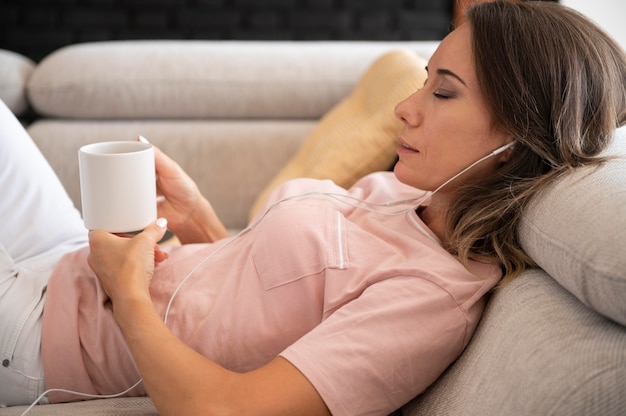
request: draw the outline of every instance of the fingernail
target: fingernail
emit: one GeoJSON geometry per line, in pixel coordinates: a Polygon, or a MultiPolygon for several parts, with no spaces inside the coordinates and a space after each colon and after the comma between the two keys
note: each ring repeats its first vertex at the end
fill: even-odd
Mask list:
{"type": "Polygon", "coordinates": [[[164,218],[158,218],[156,221],[156,225],[163,229],[165,229],[167,226],[167,220],[164,218]]]}
{"type": "Polygon", "coordinates": [[[145,137],[140,135],[138,138],[140,142],[147,144],[149,144],[149,142],[145,137]]]}
{"type": "Polygon", "coordinates": [[[165,197],[161,195],[160,195],[156,197],[156,202],[157,204],[161,203],[165,201],[165,197]]]}

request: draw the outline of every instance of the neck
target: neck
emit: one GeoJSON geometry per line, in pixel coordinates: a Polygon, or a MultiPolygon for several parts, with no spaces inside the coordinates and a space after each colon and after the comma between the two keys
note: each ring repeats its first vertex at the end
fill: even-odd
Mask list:
{"type": "Polygon", "coordinates": [[[445,238],[446,234],[445,229],[445,215],[447,204],[440,198],[433,197],[427,206],[419,207],[415,210],[422,220],[434,234],[438,237],[440,241],[445,242],[445,238]]]}

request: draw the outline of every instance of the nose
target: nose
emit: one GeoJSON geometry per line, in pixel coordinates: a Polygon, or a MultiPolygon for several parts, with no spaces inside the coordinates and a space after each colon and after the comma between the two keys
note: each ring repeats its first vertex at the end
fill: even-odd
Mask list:
{"type": "Polygon", "coordinates": [[[396,117],[404,123],[413,126],[417,125],[419,121],[419,115],[418,111],[419,107],[416,103],[416,99],[419,92],[418,90],[397,104],[394,109],[394,113],[396,117]]]}

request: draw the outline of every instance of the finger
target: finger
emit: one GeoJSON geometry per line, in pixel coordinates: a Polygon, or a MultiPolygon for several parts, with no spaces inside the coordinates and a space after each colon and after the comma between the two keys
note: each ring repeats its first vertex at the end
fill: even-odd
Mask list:
{"type": "Polygon", "coordinates": [[[98,229],[96,230],[89,230],[88,235],[88,237],[90,244],[97,242],[103,241],[103,240],[108,238],[111,234],[106,231],[98,229]]]}
{"type": "MultiPolygon", "coordinates": [[[[175,164],[175,162],[156,146],[152,145],[154,149],[155,155],[155,163],[157,164],[157,171],[159,171],[158,166],[166,164],[168,165],[175,164]]],[[[139,141],[146,144],[151,144],[151,142],[143,136],[141,135],[136,139],[139,141]]]]}
{"type": "Polygon", "coordinates": [[[167,220],[164,218],[158,218],[157,220],[145,228],[141,234],[147,236],[156,245],[163,237],[167,229],[167,220]]]}
{"type": "Polygon", "coordinates": [[[161,248],[157,245],[156,244],[154,251],[154,260],[155,266],[161,263],[169,258],[169,254],[166,252],[161,250],[161,248]]]}
{"type": "Polygon", "coordinates": [[[126,238],[132,238],[137,234],[135,233],[112,233],[115,235],[119,237],[126,238]]]}
{"type": "Polygon", "coordinates": [[[155,161],[155,168],[157,175],[157,182],[160,175],[166,177],[179,175],[179,172],[181,169],[178,164],[159,148],[157,146],[153,146],[154,147],[155,161]]]}

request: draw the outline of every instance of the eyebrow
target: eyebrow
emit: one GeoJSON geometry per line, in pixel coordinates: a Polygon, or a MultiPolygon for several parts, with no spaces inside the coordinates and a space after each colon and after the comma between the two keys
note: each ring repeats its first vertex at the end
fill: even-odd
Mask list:
{"type": "MultiPolygon", "coordinates": [[[[450,70],[442,68],[436,70],[437,74],[444,76],[450,76],[456,79],[460,82],[465,86],[467,87],[467,85],[465,81],[458,75],[450,70]]],[[[429,69],[427,65],[426,68],[427,73],[429,69]]]]}

